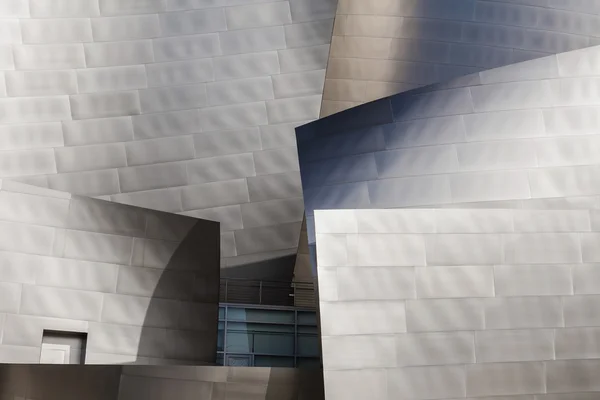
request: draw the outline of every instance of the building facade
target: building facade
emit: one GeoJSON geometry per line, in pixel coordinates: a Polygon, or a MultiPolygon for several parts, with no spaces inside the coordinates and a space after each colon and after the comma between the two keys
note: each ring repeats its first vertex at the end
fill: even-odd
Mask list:
{"type": "Polygon", "coordinates": [[[543,208],[598,208],[598,155],[595,150],[597,141],[597,83],[599,47],[592,47],[469,75],[447,83],[413,90],[363,105],[304,126],[298,129],[298,142],[310,244],[314,239],[312,213],[316,209],[434,207],[543,208]]]}
{"type": "Polygon", "coordinates": [[[318,272],[326,399],[453,399],[464,398],[549,399],[597,398],[600,387],[594,377],[600,368],[598,303],[600,286],[598,270],[598,210],[566,210],[460,209],[370,210],[316,211],[318,272]]]}
{"type": "Polygon", "coordinates": [[[565,1],[543,0],[523,1],[501,0],[497,1],[479,0],[454,1],[434,0],[417,1],[412,0],[368,1],[354,0],[339,0],[323,97],[321,117],[361,104],[429,84],[446,81],[469,74],[599,44],[600,32],[600,6],[592,1],[565,1]]]}
{"type": "Polygon", "coordinates": [[[86,366],[0,365],[1,386],[0,387],[0,398],[9,400],[22,399],[32,399],[49,400],[58,399],[75,400],[83,398],[94,400],[163,400],[172,399],[174,395],[183,400],[204,399],[208,400],[239,399],[292,399],[296,400],[323,399],[323,389],[320,371],[300,370],[281,368],[247,368],[171,366],[86,366]]]}
{"type": "MultiPolygon", "coordinates": [[[[9,0],[0,9],[3,37],[0,49],[0,102],[5,112],[0,120],[3,155],[0,178],[16,179],[33,185],[222,222],[223,264],[231,276],[263,275],[266,279],[290,279],[301,228],[303,203],[293,128],[320,117],[348,107],[417,87],[512,63],[595,45],[598,39],[598,8],[593,2],[546,1],[526,2],[471,0],[460,1],[426,0],[359,1],[355,0],[217,1],[193,0],[9,0]]],[[[309,275],[305,270],[296,273],[303,278],[309,275]]]]}
{"type": "Polygon", "coordinates": [[[0,59],[0,149],[3,153],[0,176],[51,189],[222,222],[222,263],[234,276],[241,276],[238,266],[274,259],[271,272],[260,272],[268,279],[291,279],[302,218],[303,207],[294,132],[294,127],[318,118],[336,4],[336,0],[247,1],[163,0],[5,0],[0,7],[1,28],[0,59]]]}
{"type": "Polygon", "coordinates": [[[219,268],[219,223],[83,197],[8,181],[2,181],[0,191],[2,235],[0,239],[0,276],[1,320],[0,363],[120,364],[125,363],[158,364],[214,364],[217,335],[219,268]]]}
{"type": "MultiPolygon", "coordinates": [[[[320,116],[324,117],[371,101],[435,83],[442,83],[471,74],[543,57],[598,45],[600,13],[597,2],[540,0],[527,1],[497,0],[456,1],[434,0],[416,1],[410,0],[369,1],[353,0],[340,0],[338,4],[320,116]]],[[[296,269],[307,276],[315,262],[307,245],[306,224],[303,231],[298,253],[296,269]]],[[[436,131],[458,129],[455,122],[432,119],[428,125],[410,128],[407,135],[418,136],[424,132],[434,135],[436,131]]],[[[417,141],[400,145],[385,150],[421,145],[417,141]]],[[[532,75],[539,71],[538,79],[546,75],[532,64],[532,75]]],[[[506,128],[531,130],[524,125],[506,128]]],[[[488,121],[493,124],[504,124],[504,117],[499,117],[502,121],[488,121]]],[[[426,162],[425,157],[433,156],[425,152],[419,161],[426,162]]],[[[409,156],[402,156],[406,163],[412,162],[409,156]]],[[[361,116],[372,112],[363,109],[361,116]]],[[[368,118],[364,126],[372,126],[368,118]]],[[[347,146],[354,145],[349,138],[347,146]]],[[[423,139],[422,145],[427,145],[427,139],[423,139]]]]}
{"type": "Polygon", "coordinates": [[[71,398],[126,399],[322,399],[385,399],[432,400],[508,398],[516,400],[593,399],[600,393],[595,377],[600,370],[597,256],[600,155],[600,6],[593,1],[532,0],[4,0],[0,10],[0,363],[165,364],[157,366],[5,366],[0,369],[0,395],[10,400],[71,398]],[[318,311],[306,310],[293,278],[318,280],[318,311]],[[265,281],[284,281],[278,290],[265,291],[265,281]],[[237,293],[226,282],[246,278],[237,293]],[[241,301],[228,302],[231,292],[241,301]]]}

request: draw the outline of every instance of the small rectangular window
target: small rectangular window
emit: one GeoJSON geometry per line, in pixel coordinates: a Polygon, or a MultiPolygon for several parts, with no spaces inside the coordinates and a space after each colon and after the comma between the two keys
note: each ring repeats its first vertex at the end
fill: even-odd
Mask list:
{"type": "Polygon", "coordinates": [[[85,354],[88,334],[84,333],[57,331],[45,330],[43,332],[42,345],[40,359],[40,364],[85,364],[85,354]]]}

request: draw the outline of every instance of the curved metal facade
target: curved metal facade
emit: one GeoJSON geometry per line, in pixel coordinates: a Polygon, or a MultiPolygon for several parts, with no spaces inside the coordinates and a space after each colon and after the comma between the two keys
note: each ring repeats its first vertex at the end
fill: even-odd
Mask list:
{"type": "MultiPolygon", "coordinates": [[[[379,1],[339,0],[320,116],[324,117],[364,103],[427,85],[502,66],[600,44],[600,6],[592,1],[514,0],[393,0],[379,1]]],[[[307,276],[310,262],[303,233],[296,266],[297,276],[307,276]]]]}
{"type": "Polygon", "coordinates": [[[598,127],[600,47],[592,47],[478,73],[447,83],[414,90],[357,107],[299,128],[297,133],[308,226],[314,209],[364,208],[393,208],[425,206],[452,207],[484,203],[486,207],[598,208],[600,165],[598,127]]]}
{"type": "Polygon", "coordinates": [[[217,219],[223,226],[222,245],[225,266],[296,253],[303,208],[293,128],[318,117],[336,0],[249,1],[245,0],[7,0],[0,6],[0,176],[56,190],[202,218],[217,219]]]}
{"type": "Polygon", "coordinates": [[[300,253],[297,268],[317,265],[326,399],[373,397],[377,399],[486,398],[493,395],[514,398],[533,394],[537,397],[587,396],[600,389],[580,379],[598,373],[597,322],[593,317],[598,289],[592,266],[597,256],[596,212],[600,205],[600,134],[600,43],[596,38],[599,7],[595,2],[543,1],[403,1],[367,2],[340,0],[324,93],[321,116],[343,111],[296,129],[307,221],[309,255],[300,253]],[[426,210],[381,210],[394,208],[430,208],[426,210]]]}
{"type": "Polygon", "coordinates": [[[453,78],[488,69],[599,44],[600,32],[600,5],[593,1],[519,0],[393,0],[381,1],[339,0],[324,93],[322,117],[360,104],[428,84],[447,81],[453,78]]]}
{"type": "Polygon", "coordinates": [[[218,220],[222,223],[223,266],[245,265],[294,254],[298,244],[303,205],[293,128],[325,114],[396,92],[506,64],[597,44],[599,10],[595,2],[451,0],[392,0],[380,1],[340,0],[269,0],[8,0],[1,5],[0,82],[0,144],[0,177],[21,180],[35,185],[165,211],[218,220]]]}
{"type": "Polygon", "coordinates": [[[68,341],[66,364],[77,360],[89,364],[183,364],[210,365],[215,363],[217,345],[219,266],[219,224],[214,222],[98,200],[2,180],[0,194],[0,327],[2,333],[0,343],[0,363],[41,363],[45,352],[43,336],[47,331],[86,335],[85,351],[68,341]]]}

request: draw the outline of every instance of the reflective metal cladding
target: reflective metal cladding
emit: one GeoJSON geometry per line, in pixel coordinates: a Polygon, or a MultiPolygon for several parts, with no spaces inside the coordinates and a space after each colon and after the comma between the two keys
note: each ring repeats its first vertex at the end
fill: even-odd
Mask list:
{"type": "Polygon", "coordinates": [[[310,250],[311,259],[300,251],[299,263],[311,264],[318,284],[326,399],[370,398],[377,399],[523,398],[593,397],[600,388],[588,378],[598,373],[596,297],[600,292],[592,271],[597,258],[597,210],[600,206],[599,106],[600,48],[597,37],[598,3],[571,1],[401,1],[372,2],[341,0],[338,6],[321,112],[324,118],[296,129],[308,237],[301,250],[310,250]]]}
{"type": "Polygon", "coordinates": [[[298,244],[303,205],[294,131],[295,127],[332,112],[419,86],[447,80],[486,69],[593,45],[598,38],[598,8],[594,2],[542,1],[422,0],[359,1],[353,0],[228,1],[134,0],[11,0],[0,6],[1,27],[0,62],[0,149],[4,153],[0,167],[0,178],[18,179],[33,185],[222,222],[223,266],[234,267],[295,254],[298,244]]]}
{"type": "Polygon", "coordinates": [[[111,0],[8,0],[0,4],[0,152],[0,178],[10,178],[43,187],[222,222],[223,266],[232,266],[296,254],[303,208],[293,128],[318,117],[336,4],[334,0],[247,1],[111,0]]]}
{"type": "Polygon", "coordinates": [[[600,176],[600,159],[597,150],[600,137],[597,132],[600,99],[597,95],[599,47],[591,47],[473,74],[450,82],[413,90],[363,105],[298,128],[297,135],[302,179],[309,230],[314,210],[349,208],[450,207],[466,206],[548,208],[597,207],[599,194],[597,182],[600,176]]]}
{"type": "Polygon", "coordinates": [[[207,365],[214,364],[216,358],[220,267],[219,240],[219,223],[99,200],[5,180],[0,182],[0,310],[2,314],[2,339],[0,345],[0,363],[16,363],[157,364],[178,364],[207,365]],[[60,336],[52,349],[43,341],[49,333],[84,337],[80,347],[60,336]],[[73,356],[74,352],[83,353],[76,361],[73,356]]]}

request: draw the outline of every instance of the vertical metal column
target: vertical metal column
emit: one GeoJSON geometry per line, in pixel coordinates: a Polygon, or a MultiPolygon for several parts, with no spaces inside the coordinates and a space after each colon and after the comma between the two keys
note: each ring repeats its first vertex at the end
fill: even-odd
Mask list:
{"type": "MultiPolygon", "coordinates": [[[[227,334],[228,326],[227,328],[228,318],[228,306],[224,306],[224,324],[223,351],[223,360],[224,360],[223,364],[226,366],[228,365],[227,350],[227,334]]],[[[227,283],[226,286],[227,288],[227,283]]]]}
{"type": "Polygon", "coordinates": [[[298,311],[294,309],[294,367],[297,367],[298,349],[298,311]]]}

